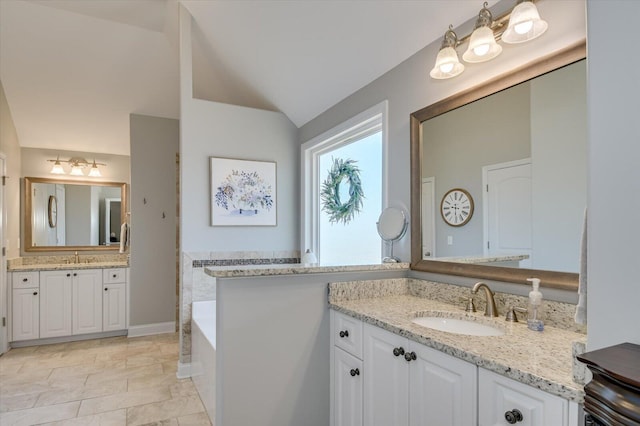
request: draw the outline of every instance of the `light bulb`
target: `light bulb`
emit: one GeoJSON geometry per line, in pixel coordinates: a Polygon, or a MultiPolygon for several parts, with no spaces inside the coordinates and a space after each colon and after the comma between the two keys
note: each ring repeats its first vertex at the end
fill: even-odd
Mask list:
{"type": "Polygon", "coordinates": [[[446,64],[441,64],[439,68],[442,73],[449,73],[453,70],[454,66],[454,64],[452,63],[444,63],[446,64]]]}
{"type": "Polygon", "coordinates": [[[533,21],[532,20],[528,20],[523,22],[519,23],[514,26],[514,31],[518,34],[522,35],[527,33],[532,29],[533,25],[533,21]]]}
{"type": "Polygon", "coordinates": [[[70,175],[79,176],[83,176],[84,174],[81,166],[77,165],[73,165],[71,169],[70,175]]]}
{"type": "Polygon", "coordinates": [[[478,56],[482,56],[486,55],[489,51],[490,47],[489,44],[482,44],[473,48],[474,53],[478,56]]]}

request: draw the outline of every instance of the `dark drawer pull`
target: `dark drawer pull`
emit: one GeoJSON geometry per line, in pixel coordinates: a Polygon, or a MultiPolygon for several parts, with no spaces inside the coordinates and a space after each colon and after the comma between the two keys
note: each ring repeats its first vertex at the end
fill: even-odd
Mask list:
{"type": "Polygon", "coordinates": [[[344,330],[339,332],[339,336],[342,338],[349,337],[349,333],[348,330],[344,330]]]}
{"type": "Polygon", "coordinates": [[[360,375],[360,372],[358,368],[354,369],[351,369],[350,371],[350,375],[353,377],[357,376],[355,375],[360,375]]]}
{"type": "Polygon", "coordinates": [[[23,278],[22,281],[24,282],[28,282],[28,278],[23,278]]]}
{"type": "Polygon", "coordinates": [[[36,295],[38,295],[38,293],[39,292],[35,291],[33,293],[34,297],[36,295]]]}
{"type": "Polygon", "coordinates": [[[404,355],[405,360],[409,362],[417,359],[416,353],[414,352],[406,352],[404,355]]]}
{"type": "Polygon", "coordinates": [[[397,357],[405,354],[405,352],[403,348],[402,347],[398,347],[393,349],[393,355],[397,357]]]}
{"type": "Polygon", "coordinates": [[[513,409],[513,410],[505,412],[505,420],[510,424],[514,424],[523,420],[523,416],[521,412],[517,409],[513,409]]]}

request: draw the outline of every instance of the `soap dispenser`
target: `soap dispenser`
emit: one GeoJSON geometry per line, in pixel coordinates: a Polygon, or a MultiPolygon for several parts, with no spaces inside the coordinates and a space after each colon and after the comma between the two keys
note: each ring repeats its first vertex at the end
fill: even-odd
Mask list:
{"type": "Polygon", "coordinates": [[[542,306],[543,298],[542,294],[539,290],[540,279],[536,278],[529,278],[526,280],[531,282],[533,287],[532,291],[529,294],[529,301],[527,313],[528,313],[527,325],[530,330],[537,331],[543,331],[544,327],[543,318],[543,308],[542,306]]]}

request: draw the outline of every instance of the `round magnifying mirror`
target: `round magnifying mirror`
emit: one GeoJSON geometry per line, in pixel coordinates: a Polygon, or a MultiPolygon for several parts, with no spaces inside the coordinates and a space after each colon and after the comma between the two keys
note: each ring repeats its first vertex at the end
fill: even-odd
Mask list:
{"type": "Polygon", "coordinates": [[[394,207],[388,207],[381,212],[377,224],[377,229],[380,236],[385,242],[390,242],[391,248],[390,256],[382,258],[384,263],[397,262],[401,260],[393,255],[393,242],[402,238],[406,232],[408,224],[407,218],[405,213],[402,209],[394,207]]]}

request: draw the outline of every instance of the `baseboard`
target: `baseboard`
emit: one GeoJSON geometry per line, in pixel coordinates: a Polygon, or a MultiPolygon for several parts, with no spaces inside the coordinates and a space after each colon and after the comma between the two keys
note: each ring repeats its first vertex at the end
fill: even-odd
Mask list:
{"type": "Polygon", "coordinates": [[[176,375],[178,379],[182,379],[191,377],[191,363],[183,363],[179,361],[178,362],[178,366],[177,370],[176,375]]]}
{"type": "Polygon", "coordinates": [[[151,324],[147,324],[138,326],[129,326],[128,331],[128,338],[159,334],[169,333],[173,333],[176,331],[175,326],[175,321],[170,322],[158,323],[151,324]]]}
{"type": "Polygon", "coordinates": [[[51,338],[47,338],[28,340],[10,342],[10,347],[15,348],[31,346],[47,345],[51,344],[62,343],[86,340],[120,336],[127,336],[127,330],[118,330],[109,332],[91,333],[78,335],[64,336],[51,338]]]}

